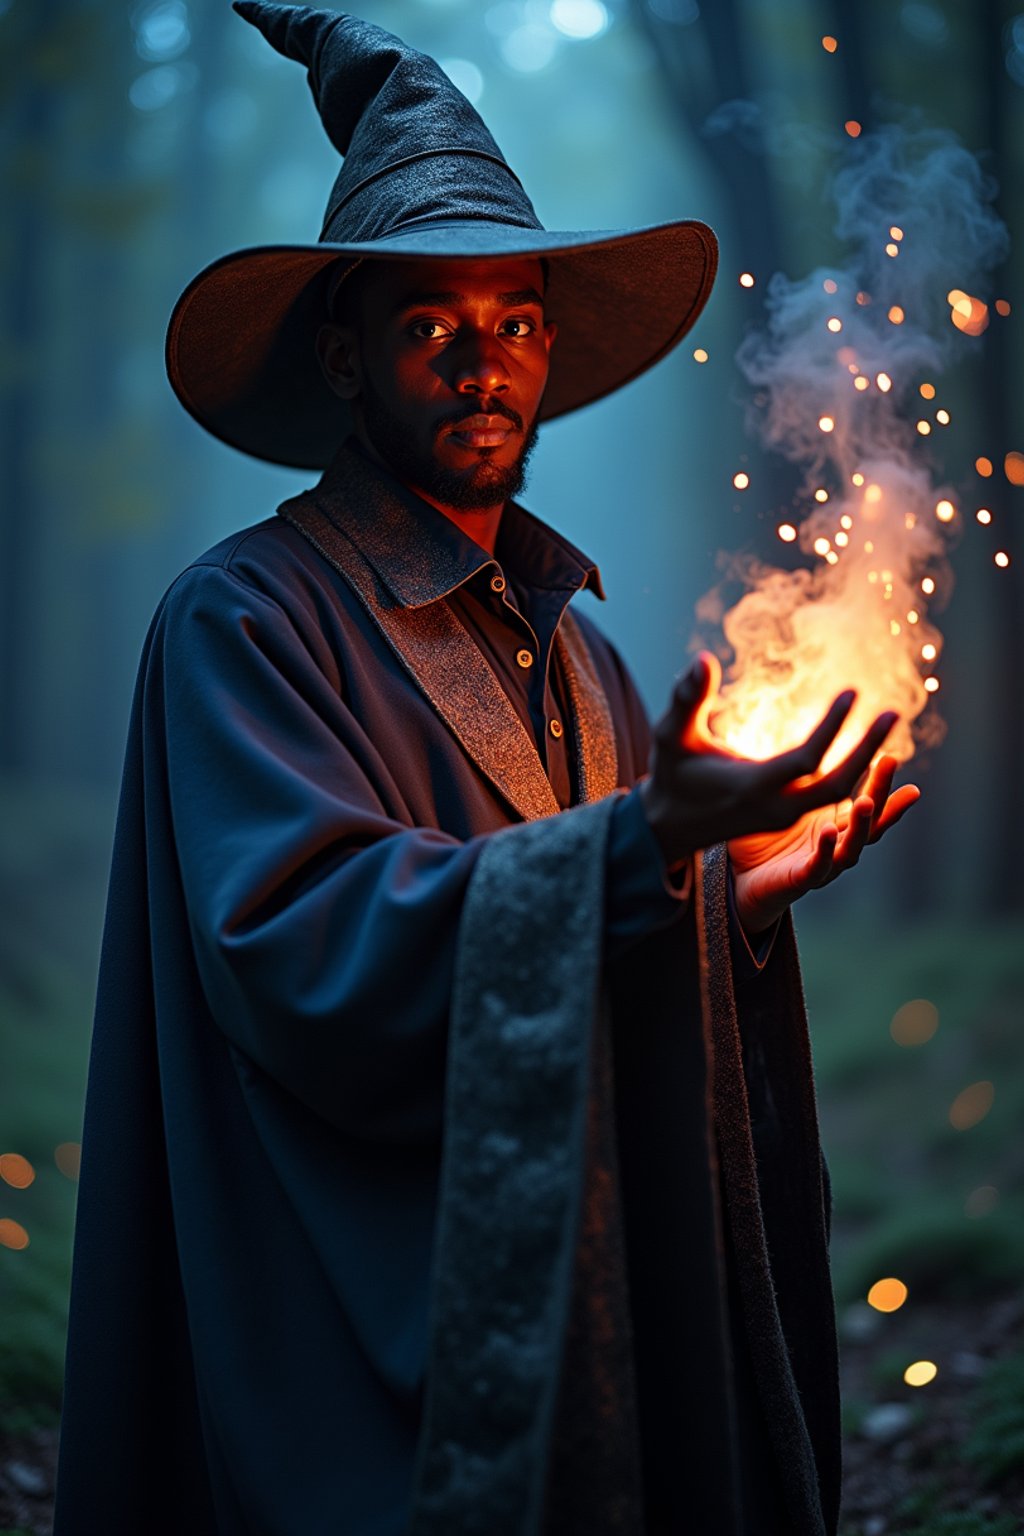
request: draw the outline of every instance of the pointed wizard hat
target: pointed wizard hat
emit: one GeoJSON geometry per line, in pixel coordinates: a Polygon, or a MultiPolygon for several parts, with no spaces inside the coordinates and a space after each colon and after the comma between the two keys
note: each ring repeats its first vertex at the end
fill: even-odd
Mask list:
{"type": "Polygon", "coordinates": [[[290,466],[323,469],[350,428],[349,407],[327,386],[313,347],[334,283],[354,262],[534,256],[547,260],[546,317],[559,323],[540,419],[557,417],[603,397],[643,372],[675,346],[696,320],[709,294],[718,261],[715,235],[703,222],[678,221],[635,229],[588,232],[547,230],[480,117],[435,61],[373,24],[347,14],[255,0],[236,0],[234,8],[281,53],[303,63],[326,133],[344,159],[331,193],[318,243],[249,248],[219,259],[194,278],[174,307],[167,336],[166,359],[170,382],[187,411],[216,437],[256,457],[290,466]]]}

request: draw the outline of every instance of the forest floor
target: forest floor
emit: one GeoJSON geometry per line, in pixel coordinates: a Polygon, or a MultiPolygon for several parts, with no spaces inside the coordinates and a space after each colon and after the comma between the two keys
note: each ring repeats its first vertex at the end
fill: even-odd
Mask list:
{"type": "MultiPolygon", "coordinates": [[[[841,1317],[844,1414],[844,1492],[841,1536],[1021,1536],[1024,1524],[1024,1297],[1017,1292],[985,1303],[920,1303],[908,1316],[874,1314],[857,1303],[841,1317]],[[893,1379],[902,1360],[929,1358],[939,1366],[936,1378],[918,1390],[893,1379]]],[[[57,1431],[51,1426],[0,1436],[0,1536],[51,1536],[57,1431]]]]}

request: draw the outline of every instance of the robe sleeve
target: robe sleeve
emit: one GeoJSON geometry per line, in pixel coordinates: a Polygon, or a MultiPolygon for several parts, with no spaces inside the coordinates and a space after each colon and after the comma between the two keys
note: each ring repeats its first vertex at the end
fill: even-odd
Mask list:
{"type": "MultiPolygon", "coordinates": [[[[486,835],[462,841],[439,830],[406,824],[387,812],[376,787],[387,767],[314,653],[311,640],[275,599],[219,565],[190,567],[171,588],[156,621],[145,687],[146,739],[151,773],[165,771],[177,863],[199,976],[213,1017],[234,1046],[305,1104],[342,1129],[369,1138],[417,1140],[439,1134],[455,952],[466,889],[486,835]]],[[[612,952],[631,943],[637,927],[659,926],[679,908],[659,879],[651,886],[650,850],[625,838],[619,849],[620,898],[606,914],[606,941],[612,952]]]]}

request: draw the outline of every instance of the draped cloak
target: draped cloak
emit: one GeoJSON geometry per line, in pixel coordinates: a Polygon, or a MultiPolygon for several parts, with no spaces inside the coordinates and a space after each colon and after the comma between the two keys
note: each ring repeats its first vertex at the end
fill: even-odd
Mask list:
{"type": "Polygon", "coordinates": [[[827,1252],[829,1204],[794,936],[787,917],[759,975],[733,974],[723,848],[699,856],[690,911],[612,957],[604,941],[610,808],[647,767],[635,692],[613,649],[592,624],[566,613],[555,638],[568,689],[579,804],[560,812],[532,741],[445,597],[415,590],[423,537],[396,486],[349,448],[319,485],[201,555],[164,594],[145,643],[133,705],[115,840],[86,1103],[57,1492],[55,1536],[644,1536],[834,1536],[839,1494],[836,1348],[827,1252]]]}

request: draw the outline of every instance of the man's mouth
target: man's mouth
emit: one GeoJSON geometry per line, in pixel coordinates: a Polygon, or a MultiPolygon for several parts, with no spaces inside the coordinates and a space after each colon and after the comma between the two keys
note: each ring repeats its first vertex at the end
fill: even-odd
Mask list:
{"type": "Polygon", "coordinates": [[[468,417],[454,427],[448,429],[448,435],[461,445],[472,448],[495,447],[503,445],[516,429],[507,419],[499,416],[488,416],[480,414],[468,417]]]}

